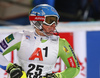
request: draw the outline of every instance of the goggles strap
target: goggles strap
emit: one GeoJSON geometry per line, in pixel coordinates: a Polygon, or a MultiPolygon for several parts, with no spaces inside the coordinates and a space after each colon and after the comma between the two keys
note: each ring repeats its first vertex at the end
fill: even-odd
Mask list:
{"type": "Polygon", "coordinates": [[[42,21],[31,21],[34,26],[35,27],[41,30],[42,30],[42,21]]]}
{"type": "Polygon", "coordinates": [[[51,23],[50,24],[45,21],[46,20],[44,16],[29,16],[29,20],[32,21],[43,21],[44,24],[51,25],[54,23],[56,24],[58,22],[54,21],[51,23]]]}
{"type": "Polygon", "coordinates": [[[45,17],[43,16],[29,16],[29,20],[32,21],[44,21],[45,19],[45,17]]]}

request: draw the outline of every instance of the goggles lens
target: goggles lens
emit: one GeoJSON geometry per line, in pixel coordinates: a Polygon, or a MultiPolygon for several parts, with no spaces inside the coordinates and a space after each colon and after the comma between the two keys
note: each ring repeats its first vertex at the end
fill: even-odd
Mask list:
{"type": "Polygon", "coordinates": [[[46,17],[42,16],[29,16],[29,20],[32,21],[43,21],[44,24],[48,25],[52,25],[54,22],[57,26],[58,19],[57,16],[44,16],[46,17]]]}
{"type": "Polygon", "coordinates": [[[45,21],[44,23],[43,21],[44,24],[51,25],[54,23],[57,24],[57,17],[55,16],[46,16],[45,21]]]}

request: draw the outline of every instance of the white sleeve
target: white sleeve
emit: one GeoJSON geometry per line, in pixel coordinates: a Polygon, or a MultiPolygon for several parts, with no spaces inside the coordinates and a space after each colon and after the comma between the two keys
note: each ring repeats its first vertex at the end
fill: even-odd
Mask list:
{"type": "Polygon", "coordinates": [[[0,55],[0,65],[5,66],[6,66],[10,63],[2,54],[1,52],[0,55]]]}
{"type": "Polygon", "coordinates": [[[12,47],[12,46],[21,41],[22,37],[23,34],[18,32],[14,32],[16,33],[13,33],[8,36],[0,42],[0,47],[3,53],[8,49],[11,48],[12,51],[14,49],[10,47],[12,47]]]}
{"type": "Polygon", "coordinates": [[[5,66],[6,66],[10,63],[3,55],[3,54],[6,50],[8,53],[10,53],[8,52],[14,50],[12,47],[12,46],[21,41],[22,35],[22,33],[17,32],[10,34],[10,35],[3,39],[0,43],[0,65],[5,66]],[[7,51],[9,49],[11,50],[7,51]]]}

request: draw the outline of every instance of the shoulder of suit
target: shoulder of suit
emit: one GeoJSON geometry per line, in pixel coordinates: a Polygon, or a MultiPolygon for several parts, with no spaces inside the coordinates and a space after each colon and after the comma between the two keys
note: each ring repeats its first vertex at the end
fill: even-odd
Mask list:
{"type": "Polygon", "coordinates": [[[31,31],[28,31],[24,30],[23,32],[20,32],[21,34],[26,35],[31,35],[35,32],[31,31]]]}

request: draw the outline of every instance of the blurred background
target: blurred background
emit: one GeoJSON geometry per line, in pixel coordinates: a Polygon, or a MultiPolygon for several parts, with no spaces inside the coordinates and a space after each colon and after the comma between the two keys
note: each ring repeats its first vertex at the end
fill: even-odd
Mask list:
{"type": "MultiPolygon", "coordinates": [[[[39,4],[48,4],[54,7],[58,12],[60,16],[59,25],[58,23],[57,29],[61,38],[65,38],[71,45],[75,52],[80,64],[80,71],[78,76],[74,78],[100,78],[100,0],[0,0],[0,40],[1,40],[11,33],[13,32],[17,32],[22,31],[25,29],[29,30],[29,31],[34,29],[30,26],[29,17],[29,13],[31,9],[35,6],[39,4]]],[[[66,67],[62,61],[61,59],[58,59],[54,69],[54,72],[59,72],[63,71],[66,67]]],[[[9,53],[7,56],[4,56],[10,61],[13,63],[16,59],[16,52],[12,51],[10,55],[9,53]]],[[[1,69],[0,70],[0,77],[5,78],[7,78],[7,73],[1,69]]]]}
{"type": "Polygon", "coordinates": [[[55,7],[58,12],[60,16],[60,21],[67,22],[74,21],[78,22],[76,21],[99,21],[100,19],[100,0],[0,0],[0,25],[6,25],[4,24],[8,25],[12,24],[25,25],[29,25],[28,15],[30,10],[30,9],[39,4],[45,3],[50,5],[54,7],[55,7]]]}

